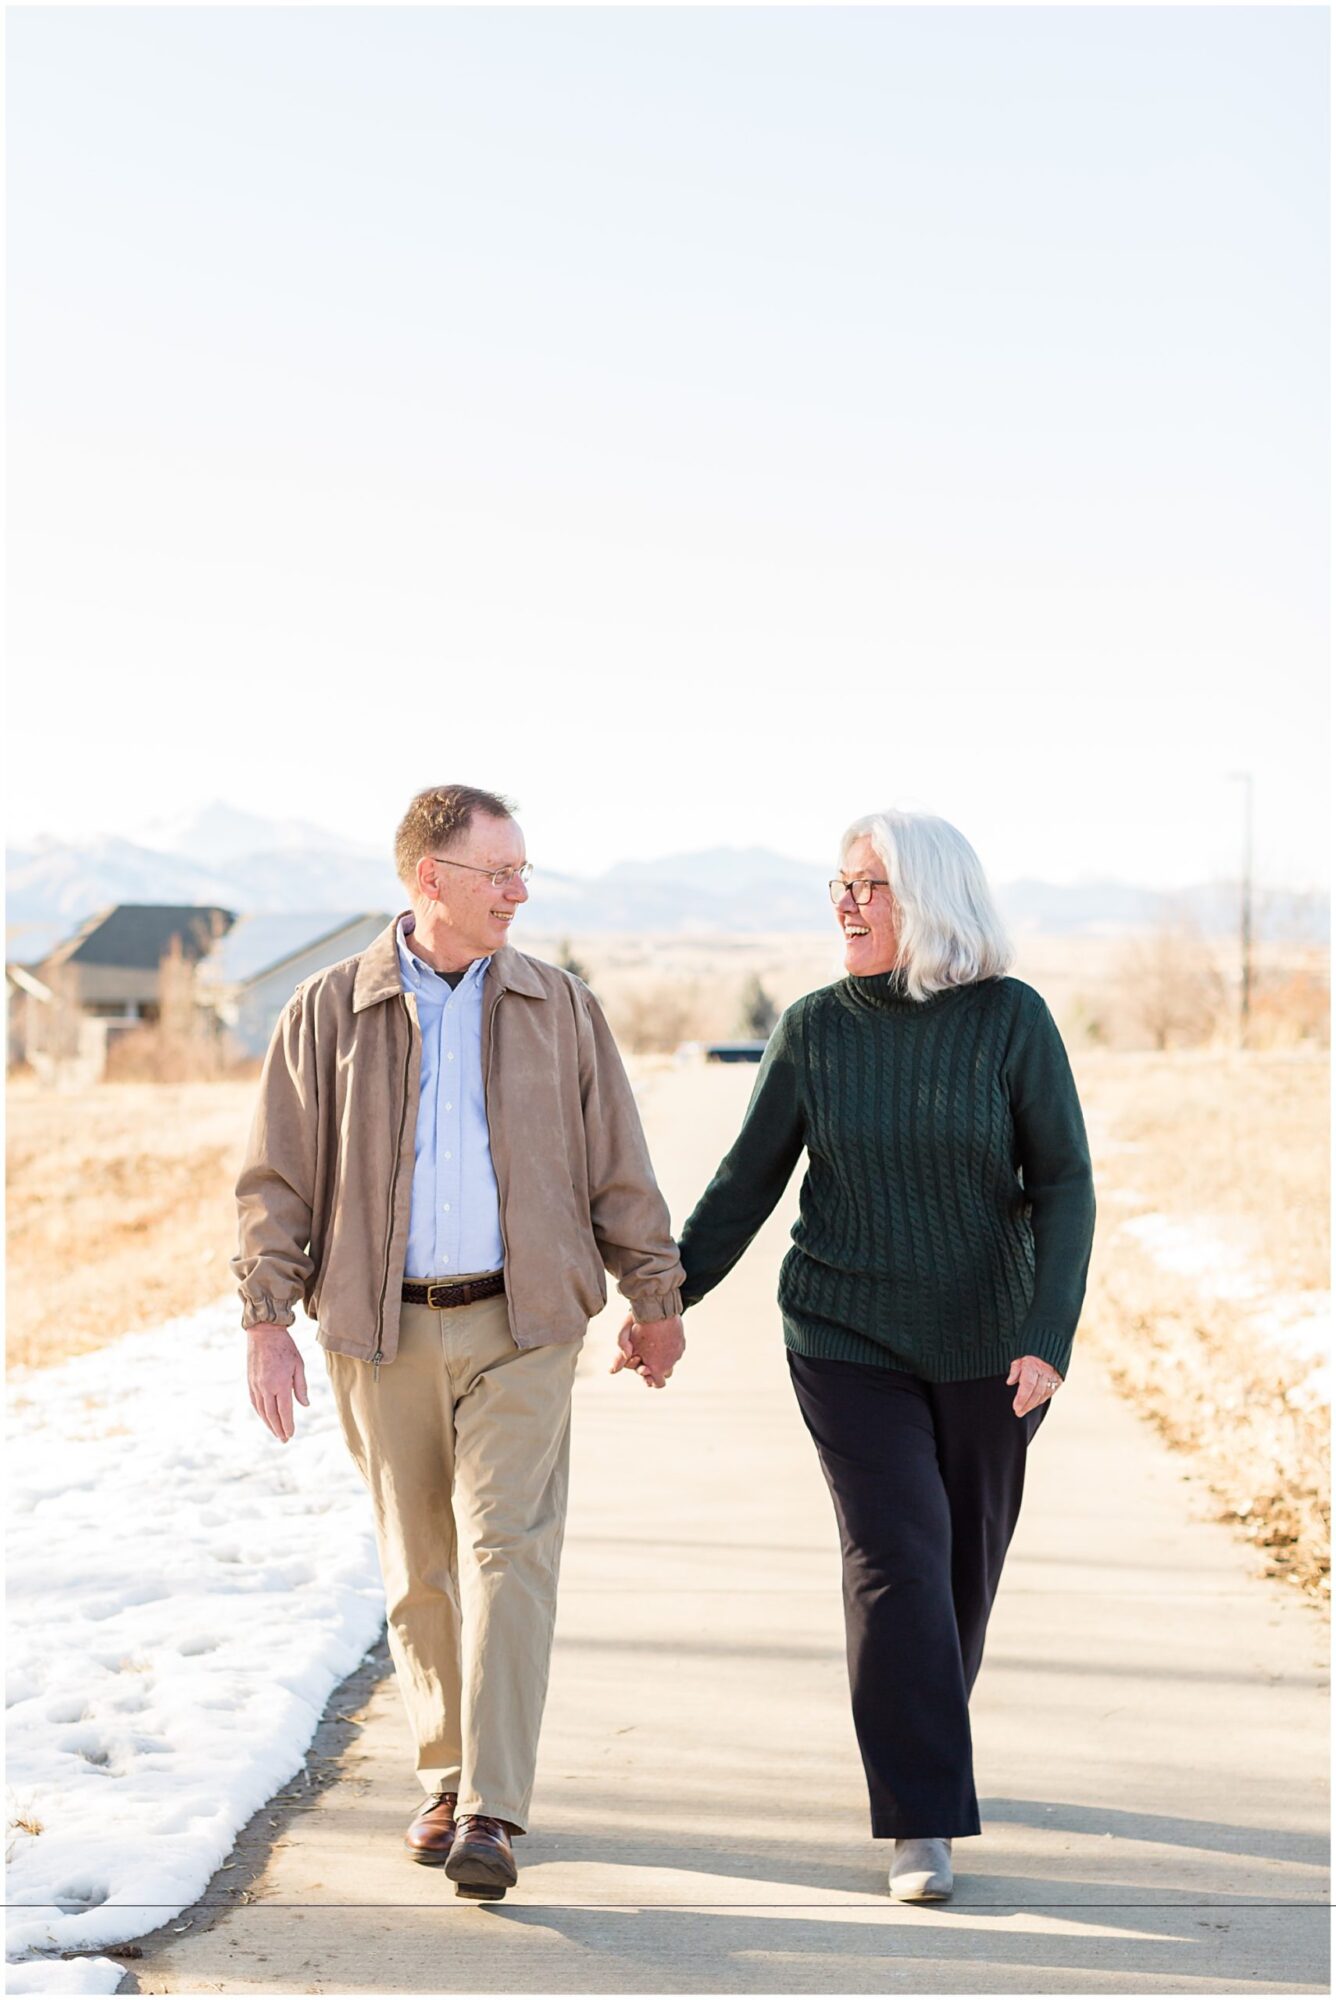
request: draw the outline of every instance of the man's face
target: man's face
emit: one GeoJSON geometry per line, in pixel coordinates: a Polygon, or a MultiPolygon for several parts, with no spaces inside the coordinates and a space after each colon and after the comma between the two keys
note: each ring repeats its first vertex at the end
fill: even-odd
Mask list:
{"type": "Polygon", "coordinates": [[[504,944],[515,913],[528,898],[528,890],[516,874],[500,887],[493,886],[491,874],[504,869],[517,869],[527,859],[522,831],[515,820],[475,814],[464,836],[419,864],[419,881],[424,893],[434,900],[460,947],[475,957],[487,956],[504,944]]]}

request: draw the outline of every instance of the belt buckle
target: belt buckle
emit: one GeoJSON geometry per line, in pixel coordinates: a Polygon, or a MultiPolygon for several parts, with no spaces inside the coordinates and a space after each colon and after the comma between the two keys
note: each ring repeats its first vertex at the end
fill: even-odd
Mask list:
{"type": "Polygon", "coordinates": [[[444,1309],[448,1307],[449,1301],[443,1298],[439,1299],[433,1295],[437,1293],[443,1293],[458,1289],[453,1283],[438,1283],[430,1282],[426,1288],[426,1304],[429,1309],[444,1309]]]}

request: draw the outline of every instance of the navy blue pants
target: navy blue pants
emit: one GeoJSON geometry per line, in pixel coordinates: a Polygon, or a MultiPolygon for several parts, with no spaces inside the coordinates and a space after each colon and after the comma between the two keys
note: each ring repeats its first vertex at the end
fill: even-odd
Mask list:
{"type": "Polygon", "coordinates": [[[1017,1419],[1011,1407],[1016,1392],[1000,1377],[932,1384],[903,1371],[799,1355],[789,1350],[788,1359],[797,1398],[832,1495],[841,1541],[847,1649],[855,1731],[867,1778],[873,1838],[954,1837],[980,1832],[967,1702],[983,1657],[987,1623],[1022,1500],[1026,1452],[1048,1405],[1017,1419]]]}

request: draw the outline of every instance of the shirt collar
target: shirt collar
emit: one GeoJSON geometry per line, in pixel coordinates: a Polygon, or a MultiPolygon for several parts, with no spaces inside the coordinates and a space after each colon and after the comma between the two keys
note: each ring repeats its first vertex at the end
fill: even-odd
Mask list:
{"type": "MultiPolygon", "coordinates": [[[[405,987],[415,991],[438,995],[443,988],[447,996],[451,989],[442,975],[412,951],[410,941],[411,933],[406,927],[407,919],[401,918],[396,926],[395,936],[405,987]]],[[[455,991],[460,991],[481,981],[490,963],[490,955],[472,961],[455,991]]]]}

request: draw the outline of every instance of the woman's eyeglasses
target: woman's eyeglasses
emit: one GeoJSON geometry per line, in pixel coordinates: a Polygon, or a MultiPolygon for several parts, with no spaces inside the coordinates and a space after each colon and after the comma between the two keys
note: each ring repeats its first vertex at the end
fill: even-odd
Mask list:
{"type": "Polygon", "coordinates": [[[846,893],[852,894],[855,903],[860,907],[865,906],[870,902],[873,890],[876,886],[889,886],[888,882],[879,878],[857,878],[850,880],[832,878],[828,885],[831,902],[838,906],[846,893]]]}

